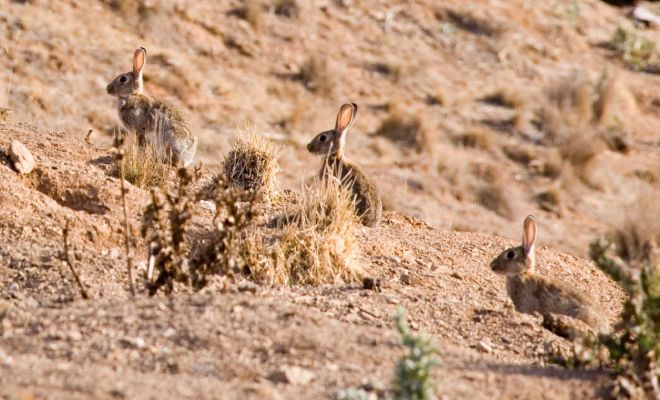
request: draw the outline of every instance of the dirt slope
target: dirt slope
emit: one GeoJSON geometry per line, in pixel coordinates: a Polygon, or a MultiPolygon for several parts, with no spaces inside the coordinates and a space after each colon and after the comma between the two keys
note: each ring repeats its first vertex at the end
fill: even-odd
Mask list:
{"type": "MultiPolygon", "coordinates": [[[[548,2],[508,1],[300,1],[289,16],[274,9],[271,1],[256,1],[256,13],[241,18],[243,2],[29,0],[0,2],[0,107],[11,108],[11,120],[0,125],[0,395],[9,398],[295,398],[332,398],[339,390],[367,384],[382,392],[389,386],[395,361],[402,353],[390,319],[399,307],[407,308],[413,329],[430,334],[440,351],[440,365],[433,371],[438,398],[598,398],[610,379],[604,372],[568,370],[546,364],[549,353],[571,344],[542,328],[540,318],[517,313],[506,299],[503,279],[488,270],[489,259],[519,240],[522,217],[533,212],[540,222],[539,272],[570,282],[596,298],[614,322],[624,294],[585,258],[588,241],[617,221],[619,211],[629,205],[638,191],[656,186],[660,175],[660,81],[657,74],[630,70],[606,45],[618,24],[657,42],[660,31],[633,28],[623,11],[596,0],[548,2]],[[197,294],[183,290],[170,297],[130,299],[125,271],[120,183],[114,175],[108,143],[117,126],[114,100],[104,93],[107,81],[129,68],[134,47],[147,46],[146,92],[172,100],[186,111],[200,139],[198,158],[207,177],[217,170],[239,127],[249,122],[284,147],[279,178],[283,189],[295,189],[317,172],[319,161],[303,148],[312,135],[332,126],[338,105],[348,100],[360,103],[359,117],[348,141],[348,153],[378,181],[389,209],[381,227],[359,232],[364,263],[383,283],[380,293],[354,286],[282,287],[232,283],[225,294],[219,281],[197,294]],[[617,80],[608,121],[594,128],[600,134],[611,128],[628,140],[629,152],[614,151],[599,142],[590,184],[574,182],[563,171],[560,178],[543,177],[534,171],[555,149],[545,143],[533,117],[547,100],[545,90],[559,79],[582,73],[594,87],[605,72],[617,80]],[[94,300],[82,301],[61,259],[62,227],[70,219],[76,265],[94,300]],[[19,140],[33,152],[39,167],[27,177],[14,172],[5,153],[12,140],[19,140]],[[526,99],[519,108],[482,100],[504,86],[526,99]],[[495,211],[479,197],[479,189],[495,184],[510,212],[495,211]],[[561,210],[543,210],[537,195],[548,188],[559,188],[561,210]],[[291,366],[300,367],[309,382],[298,384],[276,383],[278,373],[291,366]],[[405,136],[394,137],[378,133],[388,119],[413,123],[405,136]],[[522,163],[506,156],[508,148],[529,149],[532,159],[522,163]],[[484,142],[471,147],[457,138],[476,130],[484,142]],[[83,138],[93,128],[90,144],[83,138]]],[[[149,192],[129,185],[127,200],[133,235],[132,251],[140,273],[146,266],[146,247],[137,233],[149,192]]],[[[208,224],[213,215],[199,205],[195,210],[196,223],[208,224]]]]}
{"type": "MultiPolygon", "coordinates": [[[[381,390],[388,388],[394,362],[401,353],[390,319],[399,307],[407,308],[413,328],[432,335],[440,351],[441,365],[434,371],[438,394],[452,398],[537,397],[550,391],[553,398],[592,397],[608,382],[606,373],[566,371],[545,364],[551,349],[567,349],[570,343],[543,329],[538,318],[516,313],[506,299],[503,280],[488,269],[489,260],[511,242],[478,234],[440,230],[414,218],[388,212],[382,227],[362,230],[359,243],[370,268],[382,283],[382,292],[366,291],[357,286],[323,287],[265,287],[233,285],[223,294],[219,282],[197,294],[179,293],[171,297],[129,299],[124,268],[117,178],[108,177],[107,152],[75,139],[25,126],[1,126],[0,145],[4,148],[15,138],[33,150],[40,167],[28,178],[22,178],[5,164],[0,167],[2,210],[0,265],[3,319],[0,340],[0,386],[4,395],[32,393],[38,398],[150,398],[158,391],[163,398],[249,398],[332,397],[340,389],[371,383],[381,390]],[[66,218],[73,220],[71,240],[79,272],[94,300],[81,301],[71,276],[58,259],[62,247],[61,228],[66,218]],[[271,376],[289,365],[314,373],[310,385],[274,384],[271,376]]],[[[542,246],[539,261],[541,273],[569,280],[604,304],[612,321],[620,310],[622,293],[589,263],[542,246]]],[[[147,192],[130,186],[128,198],[132,225],[137,228],[147,192]]],[[[145,254],[137,246],[136,262],[145,265],[145,254]]],[[[201,219],[208,211],[196,210],[201,219]]]]}

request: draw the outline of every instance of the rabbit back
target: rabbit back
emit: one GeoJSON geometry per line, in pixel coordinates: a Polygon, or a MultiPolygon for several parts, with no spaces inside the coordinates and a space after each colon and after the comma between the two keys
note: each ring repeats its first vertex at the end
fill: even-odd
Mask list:
{"type": "Polygon", "coordinates": [[[598,331],[604,332],[609,330],[609,324],[600,307],[589,298],[574,288],[551,279],[532,273],[523,273],[523,274],[507,277],[507,291],[518,312],[531,313],[537,312],[543,315],[554,314],[565,315],[580,320],[598,331]]]}
{"type": "Polygon", "coordinates": [[[379,225],[382,217],[382,198],[376,186],[367,176],[360,166],[343,158],[339,159],[332,157],[327,157],[320,171],[321,178],[331,175],[340,180],[345,186],[351,190],[354,198],[357,213],[362,223],[366,226],[374,227],[379,225]]]}
{"type": "Polygon", "coordinates": [[[142,94],[133,94],[124,100],[120,100],[119,107],[119,116],[122,123],[127,129],[135,132],[138,137],[140,143],[144,144],[147,134],[152,133],[156,136],[171,158],[172,163],[187,165],[191,163],[196,152],[197,138],[191,133],[190,129],[181,112],[171,104],[142,94]]]}

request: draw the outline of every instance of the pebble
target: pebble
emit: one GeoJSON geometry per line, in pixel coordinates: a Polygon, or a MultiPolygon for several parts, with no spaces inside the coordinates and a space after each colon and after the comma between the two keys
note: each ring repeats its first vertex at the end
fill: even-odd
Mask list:
{"type": "Polygon", "coordinates": [[[20,142],[16,140],[13,140],[10,146],[9,153],[10,158],[15,168],[19,173],[26,174],[30,173],[35,167],[35,160],[33,156],[29,150],[20,142]]]}
{"type": "Polygon", "coordinates": [[[273,372],[268,376],[269,380],[275,383],[279,383],[297,385],[306,385],[315,377],[313,372],[303,368],[295,366],[286,366],[281,369],[273,372]]]}
{"type": "Polygon", "coordinates": [[[482,352],[488,354],[492,353],[493,349],[492,350],[492,345],[488,342],[484,340],[482,340],[477,343],[477,349],[482,352]]]}

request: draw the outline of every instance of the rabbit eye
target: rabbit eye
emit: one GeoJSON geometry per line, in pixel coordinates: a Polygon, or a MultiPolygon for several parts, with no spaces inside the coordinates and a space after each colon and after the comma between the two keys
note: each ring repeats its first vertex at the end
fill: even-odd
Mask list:
{"type": "Polygon", "coordinates": [[[513,259],[515,255],[514,251],[508,251],[506,255],[507,259],[513,259]]]}
{"type": "Polygon", "coordinates": [[[119,80],[120,83],[126,83],[128,81],[128,77],[124,75],[125,76],[121,76],[119,80]]]}
{"type": "Polygon", "coordinates": [[[327,136],[325,135],[321,135],[319,139],[321,142],[325,142],[327,140],[327,136]]]}

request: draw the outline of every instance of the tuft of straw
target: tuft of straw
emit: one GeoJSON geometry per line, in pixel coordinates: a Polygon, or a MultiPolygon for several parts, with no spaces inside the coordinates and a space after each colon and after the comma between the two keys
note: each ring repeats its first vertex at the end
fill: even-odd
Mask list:
{"type": "Polygon", "coordinates": [[[305,189],[285,225],[277,230],[271,237],[253,236],[248,242],[248,253],[259,256],[251,262],[250,273],[256,280],[274,284],[303,284],[307,285],[338,284],[359,281],[363,274],[361,268],[355,264],[358,252],[356,234],[359,225],[351,195],[337,180],[327,179],[305,189]]]}
{"type": "Polygon", "coordinates": [[[270,201],[276,186],[276,175],[279,168],[278,160],[281,154],[281,148],[270,141],[253,129],[245,129],[240,132],[239,138],[235,141],[231,150],[226,156],[223,162],[223,170],[226,178],[232,186],[245,190],[252,190],[260,193],[265,199],[270,201]]]}
{"type": "MultiPolygon", "coordinates": [[[[124,137],[122,147],[123,153],[123,179],[138,187],[145,188],[159,187],[166,183],[171,169],[171,165],[160,145],[151,140],[146,140],[142,146],[134,133],[128,132],[124,137]]],[[[120,166],[116,165],[117,170],[119,175],[120,166]]]]}

